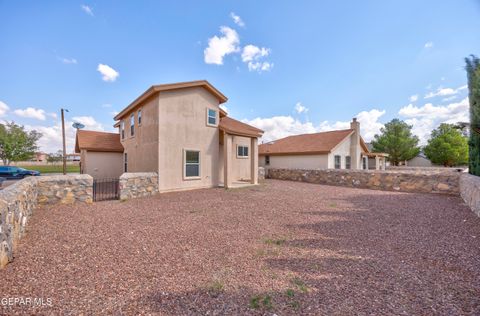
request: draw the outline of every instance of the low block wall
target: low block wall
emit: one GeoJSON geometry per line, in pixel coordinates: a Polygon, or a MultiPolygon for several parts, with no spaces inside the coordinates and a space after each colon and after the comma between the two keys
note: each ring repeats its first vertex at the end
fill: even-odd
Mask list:
{"type": "Polygon", "coordinates": [[[30,177],[19,181],[11,185],[0,191],[0,268],[4,267],[8,262],[12,261],[17,242],[25,235],[28,222],[34,211],[38,205],[45,205],[59,203],[74,203],[79,202],[88,203],[92,203],[92,197],[93,179],[88,175],[68,175],[64,176],[30,177]]]}
{"type": "Polygon", "coordinates": [[[125,173],[120,176],[120,199],[122,200],[134,198],[143,197],[154,195],[158,193],[158,174],[153,172],[151,173],[125,173]]]}
{"type": "Polygon", "coordinates": [[[467,173],[463,173],[460,177],[460,194],[462,198],[465,202],[477,216],[480,216],[480,177],[472,175],[467,173]]]}
{"type": "Polygon", "coordinates": [[[283,169],[268,169],[267,173],[267,177],[273,179],[300,181],[304,182],[331,185],[381,190],[430,193],[459,194],[459,181],[460,173],[450,172],[445,173],[435,172],[407,172],[393,171],[335,170],[331,169],[319,170],[283,169]]]}

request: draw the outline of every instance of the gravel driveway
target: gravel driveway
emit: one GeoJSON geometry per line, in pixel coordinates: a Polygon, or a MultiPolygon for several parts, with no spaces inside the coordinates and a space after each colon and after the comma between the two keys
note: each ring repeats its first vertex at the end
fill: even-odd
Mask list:
{"type": "Polygon", "coordinates": [[[19,307],[4,309],[2,313],[83,314],[164,314],[168,315],[245,314],[289,315],[293,314],[364,315],[370,314],[441,315],[480,314],[480,220],[457,197],[447,196],[376,191],[272,180],[258,187],[233,190],[213,189],[163,194],[154,197],[127,201],[98,202],[91,206],[74,205],[37,210],[30,222],[28,236],[22,240],[13,263],[0,272],[0,299],[20,297],[51,299],[52,304],[41,307],[19,307]]]}

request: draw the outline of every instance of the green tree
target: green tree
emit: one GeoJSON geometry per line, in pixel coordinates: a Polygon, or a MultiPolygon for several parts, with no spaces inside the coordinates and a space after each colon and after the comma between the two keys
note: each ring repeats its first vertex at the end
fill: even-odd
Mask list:
{"type": "Polygon", "coordinates": [[[39,139],[42,135],[34,130],[27,132],[24,127],[18,125],[13,122],[7,122],[4,124],[0,124],[0,157],[5,165],[9,165],[13,161],[20,161],[32,158],[38,148],[36,144],[39,139]]]}
{"type": "Polygon", "coordinates": [[[480,59],[472,54],[470,57],[465,59],[468,82],[470,109],[470,135],[468,145],[469,143],[469,172],[480,177],[480,59]]]}
{"type": "Polygon", "coordinates": [[[468,145],[467,138],[462,135],[462,134],[455,125],[442,123],[437,129],[432,131],[431,136],[428,142],[427,146],[425,146],[424,151],[425,155],[434,163],[443,165],[449,167],[468,163],[468,145]]]}
{"type": "Polygon", "coordinates": [[[386,124],[381,130],[381,135],[376,134],[372,143],[374,152],[381,152],[388,153],[391,164],[397,166],[399,162],[411,159],[417,155],[420,151],[418,144],[419,140],[417,136],[413,135],[411,131],[412,126],[399,119],[394,119],[386,124]]]}

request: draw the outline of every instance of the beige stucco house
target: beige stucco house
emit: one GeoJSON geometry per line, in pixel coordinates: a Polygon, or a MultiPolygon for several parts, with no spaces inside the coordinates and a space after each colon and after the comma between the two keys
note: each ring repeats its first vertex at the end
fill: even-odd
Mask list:
{"type": "Polygon", "coordinates": [[[383,153],[371,153],[360,134],[360,123],[354,118],[351,123],[350,129],[298,135],[291,136],[267,143],[259,145],[259,165],[268,168],[309,169],[368,169],[385,170],[385,160],[388,155],[383,153]]]}
{"type": "Polygon", "coordinates": [[[117,178],[123,173],[122,169],[123,163],[123,147],[120,141],[120,135],[115,133],[100,132],[92,131],[78,130],[76,135],[75,152],[80,154],[80,174],[90,174],[94,179],[107,178],[117,178]]]}
{"type": "Polygon", "coordinates": [[[122,148],[122,165],[121,172],[158,172],[160,192],[224,186],[231,187],[237,183],[258,183],[258,138],[262,136],[263,131],[228,117],[226,112],[220,108],[220,104],[226,102],[227,98],[206,80],[152,86],[113,118],[118,122],[114,125],[119,129],[119,137],[122,148]]]}

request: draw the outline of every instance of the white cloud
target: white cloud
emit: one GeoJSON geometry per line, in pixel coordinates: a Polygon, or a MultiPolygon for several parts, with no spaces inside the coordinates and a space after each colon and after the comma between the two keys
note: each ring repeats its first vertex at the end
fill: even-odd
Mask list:
{"type": "Polygon", "coordinates": [[[119,72],[118,72],[109,66],[105,64],[99,64],[97,68],[97,72],[98,70],[102,75],[102,80],[108,82],[112,82],[116,80],[119,75],[119,72]]]}
{"type": "Polygon", "coordinates": [[[420,138],[420,142],[423,146],[429,138],[432,130],[438,127],[439,124],[444,123],[448,123],[453,124],[459,122],[469,122],[469,102],[467,97],[459,102],[455,102],[444,106],[440,105],[436,106],[431,103],[428,103],[420,107],[410,104],[400,109],[398,114],[408,119],[405,120],[408,124],[413,125],[412,132],[420,138]]]}
{"type": "Polygon", "coordinates": [[[427,99],[439,96],[446,96],[455,95],[462,91],[463,90],[467,89],[467,84],[456,89],[450,88],[438,88],[437,91],[433,92],[428,92],[430,93],[426,94],[424,98],[427,99]]]}
{"type": "Polygon", "coordinates": [[[428,49],[433,47],[434,45],[435,44],[431,41],[428,42],[427,42],[423,45],[425,46],[423,47],[428,49]]]}
{"type": "Polygon", "coordinates": [[[249,44],[244,47],[241,55],[243,63],[247,63],[249,71],[270,71],[274,64],[266,61],[261,61],[265,58],[270,54],[270,49],[265,47],[260,48],[254,45],[249,44]]]}
{"type": "Polygon", "coordinates": [[[67,64],[77,64],[77,60],[74,58],[59,58],[62,63],[67,64]]]}
{"type": "MultiPolygon", "coordinates": [[[[33,125],[25,125],[26,130],[35,130],[43,134],[39,140],[38,143],[40,150],[48,153],[52,153],[62,149],[62,135],[61,122],[57,122],[56,124],[51,126],[33,125]]],[[[81,116],[77,117],[73,117],[72,120],[67,120],[65,123],[65,128],[67,151],[69,153],[73,153],[74,149],[75,141],[76,129],[71,126],[75,122],[79,122],[85,125],[85,130],[92,130],[103,131],[104,127],[100,123],[96,122],[94,118],[89,116],[81,116]]]]}
{"type": "Polygon", "coordinates": [[[0,102],[0,117],[6,116],[5,115],[9,109],[8,105],[5,103],[1,101],[0,102]]]}
{"type": "Polygon", "coordinates": [[[49,113],[47,115],[54,119],[58,118],[57,117],[57,114],[53,112],[49,113]]]}
{"type": "MultiPolygon", "coordinates": [[[[308,133],[315,133],[317,132],[350,128],[350,120],[346,121],[339,121],[332,123],[328,121],[323,121],[317,127],[310,121],[303,122],[290,116],[277,116],[269,118],[256,118],[252,120],[243,120],[244,122],[261,129],[265,131],[261,141],[267,142],[289,136],[308,133]]],[[[371,140],[376,132],[378,133],[383,124],[378,121],[379,118],[385,114],[385,110],[381,111],[376,109],[371,109],[373,110],[360,112],[356,117],[360,123],[362,136],[366,142],[371,140]]]]}
{"type": "Polygon", "coordinates": [[[25,109],[17,109],[13,111],[15,115],[25,118],[30,118],[39,120],[43,120],[42,121],[46,119],[45,112],[43,109],[37,109],[32,107],[28,107],[25,109]]]}
{"type": "Polygon", "coordinates": [[[236,24],[241,27],[245,27],[245,24],[241,18],[233,12],[231,12],[230,15],[234,22],[236,24]]]}
{"type": "Polygon", "coordinates": [[[418,94],[414,95],[413,95],[409,97],[409,101],[412,102],[416,102],[418,99],[418,94]]]}
{"type": "Polygon", "coordinates": [[[297,102],[294,109],[295,109],[295,111],[299,114],[308,112],[309,109],[307,107],[303,106],[301,102],[297,102]]]}
{"type": "Polygon", "coordinates": [[[240,42],[238,34],[235,30],[225,26],[220,27],[220,31],[223,36],[214,36],[208,39],[208,47],[204,51],[204,59],[205,63],[209,64],[213,64],[222,65],[224,57],[229,54],[237,52],[241,49],[238,46],[240,42]]]}
{"type": "Polygon", "coordinates": [[[87,5],[82,4],[81,7],[82,10],[87,14],[91,16],[94,16],[93,11],[93,9],[87,5]]]}

